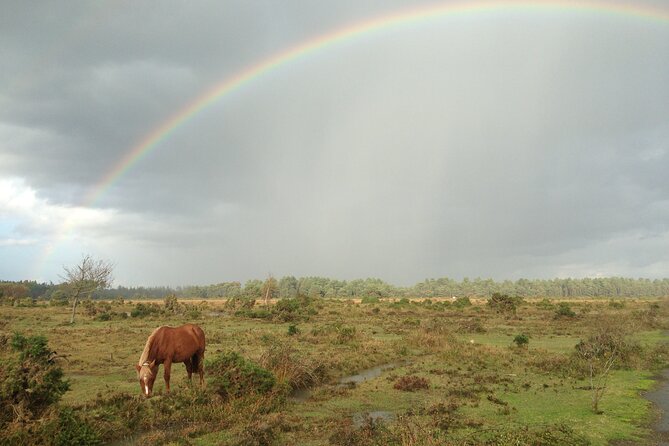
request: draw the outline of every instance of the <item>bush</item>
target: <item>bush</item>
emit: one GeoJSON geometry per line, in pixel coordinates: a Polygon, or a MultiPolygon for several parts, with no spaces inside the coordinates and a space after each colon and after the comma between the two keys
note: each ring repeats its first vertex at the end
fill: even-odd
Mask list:
{"type": "Polygon", "coordinates": [[[274,319],[284,322],[289,322],[301,320],[307,320],[311,316],[318,313],[313,305],[313,299],[305,296],[299,296],[295,298],[282,298],[273,306],[271,311],[274,319]]]}
{"type": "Polygon", "coordinates": [[[470,297],[459,297],[453,302],[453,306],[457,308],[462,308],[471,306],[472,304],[469,298],[470,297]]]}
{"type": "Polygon", "coordinates": [[[255,305],[255,299],[246,297],[238,296],[233,296],[235,297],[228,298],[224,304],[224,308],[230,310],[237,310],[244,309],[248,310],[252,309],[255,305]]]}
{"type": "Polygon", "coordinates": [[[364,296],[366,297],[362,297],[361,302],[363,304],[375,304],[380,302],[380,301],[379,297],[375,296],[364,296]]]}
{"type": "Polygon", "coordinates": [[[300,332],[299,328],[295,325],[289,325],[287,332],[287,333],[289,336],[293,336],[299,334],[300,332]]]}
{"type": "Polygon", "coordinates": [[[541,301],[537,302],[536,305],[539,308],[547,310],[551,310],[554,309],[554,306],[549,298],[544,297],[541,301]]]}
{"type": "Polygon", "coordinates": [[[411,392],[416,391],[421,389],[425,389],[429,388],[429,381],[425,378],[414,375],[407,375],[399,378],[394,384],[393,388],[398,390],[411,392]]]}
{"type": "Polygon", "coordinates": [[[162,313],[160,307],[156,304],[148,304],[138,303],[135,307],[131,312],[131,317],[136,318],[143,318],[150,315],[162,313]]]}
{"type": "Polygon", "coordinates": [[[56,419],[47,424],[43,430],[43,435],[51,441],[54,446],[81,446],[96,445],[102,443],[96,431],[76,413],[70,408],[59,408],[56,419]]]}
{"type": "Polygon", "coordinates": [[[207,364],[208,382],[217,394],[226,399],[240,397],[250,393],[266,394],[273,390],[276,380],[272,373],[251,361],[244,358],[237,353],[232,351],[223,353],[207,364]]]}
{"type": "Polygon", "coordinates": [[[524,334],[519,334],[514,337],[513,341],[519,348],[527,346],[529,343],[529,339],[528,335],[524,334]]]}
{"type": "Polygon", "coordinates": [[[491,297],[488,302],[488,306],[495,311],[499,313],[510,313],[515,314],[517,307],[523,300],[519,297],[511,297],[505,294],[493,293],[491,297]]]}
{"type": "Polygon", "coordinates": [[[559,303],[557,308],[555,311],[555,317],[558,318],[574,318],[576,315],[574,311],[571,308],[569,304],[565,302],[560,302],[562,303],[559,303]]]}
{"type": "Polygon", "coordinates": [[[56,403],[69,388],[69,383],[63,379],[63,371],[55,362],[55,354],[47,347],[47,339],[43,336],[36,336],[26,337],[16,332],[10,342],[14,355],[0,362],[0,405],[3,409],[0,413],[0,426],[13,421],[28,421],[37,419],[51,406],[56,403]]]}

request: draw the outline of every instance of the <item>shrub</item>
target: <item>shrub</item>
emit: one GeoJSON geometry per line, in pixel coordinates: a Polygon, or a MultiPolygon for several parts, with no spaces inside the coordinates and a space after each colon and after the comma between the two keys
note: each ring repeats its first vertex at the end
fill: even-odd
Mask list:
{"type": "Polygon", "coordinates": [[[406,375],[408,376],[403,376],[398,379],[393,386],[393,388],[398,390],[411,392],[416,391],[421,389],[425,389],[429,388],[429,381],[425,378],[414,375],[406,375]]]}
{"type": "Polygon", "coordinates": [[[155,314],[160,314],[161,310],[157,304],[149,304],[137,303],[135,307],[131,312],[131,317],[143,318],[150,315],[155,314]]]}
{"type": "Polygon", "coordinates": [[[522,299],[519,297],[511,297],[505,294],[493,293],[491,297],[488,302],[488,306],[495,311],[499,313],[511,313],[515,315],[518,304],[522,302],[522,299]]]}
{"type": "Polygon", "coordinates": [[[307,320],[312,315],[318,314],[315,307],[314,307],[312,298],[305,296],[299,296],[295,298],[282,298],[275,304],[271,311],[274,319],[284,322],[288,322],[300,320],[307,320]]]}
{"type": "Polygon", "coordinates": [[[25,337],[19,333],[15,333],[10,344],[15,354],[0,363],[0,407],[7,408],[0,411],[0,425],[14,421],[27,421],[37,419],[51,406],[56,403],[69,388],[69,383],[63,379],[63,371],[55,362],[55,354],[47,347],[47,339],[43,336],[37,336],[25,337]]]}
{"type": "Polygon", "coordinates": [[[239,296],[235,296],[226,300],[224,307],[229,310],[237,310],[244,309],[248,310],[252,309],[255,305],[255,299],[246,297],[239,296]]]}
{"type": "Polygon", "coordinates": [[[361,303],[364,304],[375,304],[380,302],[380,301],[379,297],[375,296],[364,296],[363,298],[362,296],[361,303]]]}
{"type": "Polygon", "coordinates": [[[539,309],[540,308],[547,310],[551,310],[554,309],[554,306],[549,298],[544,297],[541,301],[537,302],[536,305],[539,309]]]}
{"type": "Polygon", "coordinates": [[[71,408],[59,408],[56,419],[47,424],[42,432],[48,439],[52,441],[54,446],[81,446],[96,445],[102,443],[96,431],[71,408]]]}
{"type": "Polygon", "coordinates": [[[164,298],[164,310],[169,313],[176,314],[183,312],[175,295],[171,294],[164,298]]]}
{"type": "Polygon", "coordinates": [[[288,336],[292,336],[296,335],[300,333],[300,331],[296,325],[289,325],[287,332],[288,336]]]}
{"type": "Polygon", "coordinates": [[[524,334],[519,334],[514,337],[513,341],[519,348],[527,346],[529,343],[529,339],[528,335],[524,334]]]}
{"type": "Polygon", "coordinates": [[[560,302],[562,303],[559,303],[557,308],[555,311],[555,317],[558,318],[574,318],[576,315],[574,311],[571,308],[569,304],[565,302],[560,302]]]}
{"type": "Polygon", "coordinates": [[[250,393],[255,393],[266,394],[273,390],[276,380],[272,373],[251,361],[244,358],[236,352],[224,352],[207,364],[208,382],[217,394],[226,399],[240,397],[250,393]]]}
{"type": "Polygon", "coordinates": [[[293,346],[294,344],[286,340],[273,338],[265,340],[265,345],[266,349],[259,361],[261,365],[272,372],[278,383],[291,389],[303,389],[323,381],[325,379],[326,369],[323,362],[303,354],[293,346]]]}
{"type": "Polygon", "coordinates": [[[472,305],[471,300],[467,297],[459,297],[453,302],[453,306],[457,308],[461,308],[468,307],[472,305]]]}
{"type": "Polygon", "coordinates": [[[469,318],[459,322],[458,326],[462,332],[471,333],[485,333],[486,329],[481,319],[477,318],[469,318]]]}

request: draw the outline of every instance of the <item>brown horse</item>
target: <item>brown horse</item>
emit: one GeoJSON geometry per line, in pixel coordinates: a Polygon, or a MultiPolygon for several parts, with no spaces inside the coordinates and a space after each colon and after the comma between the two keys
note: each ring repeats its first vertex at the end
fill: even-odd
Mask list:
{"type": "Polygon", "coordinates": [[[197,371],[200,377],[200,385],[204,384],[204,366],[205,336],[203,330],[195,325],[187,324],[176,328],[165,326],[155,329],[149,337],[136,367],[142,393],[148,398],[151,394],[160,364],[164,364],[164,378],[166,385],[166,393],[170,392],[170,376],[172,363],[184,363],[188,372],[188,377],[192,382],[192,372],[197,371]]]}

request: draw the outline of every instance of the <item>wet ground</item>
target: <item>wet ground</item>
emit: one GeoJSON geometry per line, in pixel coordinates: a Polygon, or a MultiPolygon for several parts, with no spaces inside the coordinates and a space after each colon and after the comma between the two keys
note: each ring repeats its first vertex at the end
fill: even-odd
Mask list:
{"type": "Polygon", "coordinates": [[[664,370],[659,377],[658,382],[658,386],[653,390],[646,393],[645,398],[654,403],[659,413],[657,419],[652,426],[655,433],[655,438],[659,446],[669,446],[669,370],[664,370]]]}

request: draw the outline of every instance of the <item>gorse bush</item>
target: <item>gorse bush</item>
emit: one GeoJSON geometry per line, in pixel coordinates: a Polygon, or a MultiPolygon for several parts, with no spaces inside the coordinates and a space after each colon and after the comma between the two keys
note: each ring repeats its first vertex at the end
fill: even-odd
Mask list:
{"type": "Polygon", "coordinates": [[[375,304],[380,302],[380,301],[379,297],[375,296],[364,296],[366,297],[362,297],[361,302],[363,304],[375,304]]]}
{"type": "Polygon", "coordinates": [[[45,441],[56,446],[93,446],[101,443],[99,435],[91,425],[81,417],[71,408],[59,408],[54,418],[41,429],[41,433],[45,441]]]}
{"type": "Polygon", "coordinates": [[[527,346],[529,343],[529,339],[528,335],[524,334],[519,334],[514,337],[513,341],[516,345],[519,348],[527,346]]]}
{"type": "Polygon", "coordinates": [[[1,406],[6,409],[0,411],[0,426],[10,422],[26,422],[37,419],[51,406],[56,403],[69,388],[69,383],[63,379],[63,372],[61,368],[55,361],[55,353],[48,348],[47,339],[43,336],[35,336],[27,337],[16,332],[9,343],[13,352],[5,356],[0,363],[0,398],[1,406]]]}
{"type": "Polygon", "coordinates": [[[505,294],[493,293],[491,297],[488,302],[488,306],[493,310],[499,313],[515,314],[518,306],[522,302],[522,298],[518,297],[511,297],[505,294]]]}
{"type": "Polygon", "coordinates": [[[559,303],[557,308],[555,311],[555,317],[558,318],[573,318],[577,315],[576,314],[571,308],[569,304],[565,302],[560,302],[562,303],[559,303]]]}
{"type": "Polygon", "coordinates": [[[131,317],[136,318],[143,318],[152,315],[161,313],[161,308],[156,304],[151,304],[137,303],[135,307],[131,312],[131,317]]]}
{"type": "Polygon", "coordinates": [[[302,320],[307,320],[318,312],[313,304],[315,302],[312,298],[305,296],[299,296],[295,298],[285,298],[281,299],[271,308],[272,318],[284,322],[292,322],[302,320]]]}
{"type": "Polygon", "coordinates": [[[237,353],[230,351],[221,354],[209,362],[206,367],[208,378],[208,383],[214,390],[219,395],[225,399],[239,397],[254,393],[266,394],[273,390],[276,382],[276,379],[272,373],[251,361],[246,359],[237,353]]]}
{"type": "Polygon", "coordinates": [[[463,308],[472,306],[471,300],[467,297],[459,297],[453,302],[453,306],[457,308],[463,308]]]}

